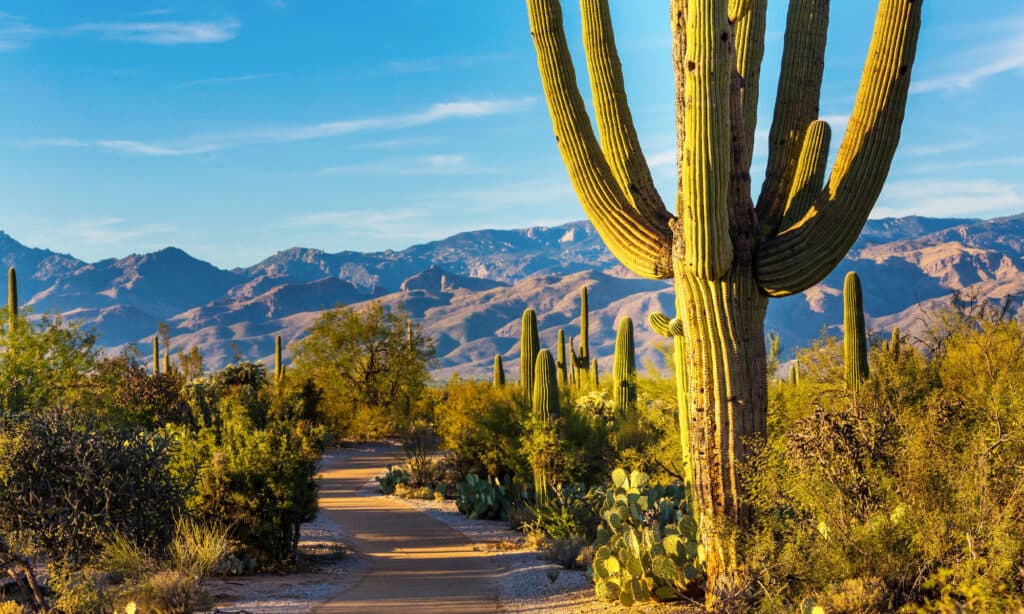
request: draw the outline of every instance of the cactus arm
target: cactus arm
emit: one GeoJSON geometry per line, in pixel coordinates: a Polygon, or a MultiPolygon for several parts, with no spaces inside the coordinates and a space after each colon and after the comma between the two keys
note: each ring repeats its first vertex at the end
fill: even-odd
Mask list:
{"type": "Polygon", "coordinates": [[[805,134],[790,193],[786,202],[781,227],[785,229],[799,222],[806,214],[822,190],[826,171],[831,135],[830,125],[822,120],[815,120],[810,125],[805,134]]]}
{"type": "Polygon", "coordinates": [[[788,9],[782,61],[773,120],[769,134],[769,152],[764,181],[757,205],[757,213],[763,237],[771,236],[781,223],[804,138],[804,134],[811,122],[818,117],[829,16],[829,0],[792,0],[788,9]]]}
{"type": "Polygon", "coordinates": [[[683,121],[685,138],[680,142],[680,208],[678,212],[685,246],[684,262],[687,269],[702,279],[715,280],[722,278],[732,266],[733,246],[729,234],[728,195],[730,168],[721,162],[731,158],[730,105],[722,103],[729,100],[735,58],[722,45],[731,45],[732,28],[728,21],[728,0],[689,0],[685,5],[685,49],[682,60],[673,58],[678,82],[683,81],[683,97],[686,103],[683,121]]]}
{"type": "Polygon", "coordinates": [[[734,33],[736,52],[736,70],[743,80],[743,141],[746,145],[746,153],[741,165],[745,172],[749,172],[755,138],[761,64],[764,55],[765,43],[766,11],[767,5],[766,0],[734,0],[730,3],[729,18],[734,25],[734,33]]]}
{"type": "Polygon", "coordinates": [[[625,266],[640,276],[653,279],[666,279],[672,276],[671,251],[671,231],[662,218],[652,219],[641,214],[622,191],[596,139],[577,84],[575,72],[563,29],[561,9],[558,0],[528,0],[529,19],[538,59],[538,65],[558,146],[577,195],[585,211],[609,249],[625,266]]]}
{"type": "Polygon", "coordinates": [[[581,12],[583,23],[583,38],[598,129],[604,154],[622,192],[643,217],[667,226],[670,216],[656,188],[642,151],[628,104],[620,62],[616,47],[607,0],[581,0],[581,12]]]}
{"type": "Polygon", "coordinates": [[[802,220],[761,244],[757,261],[757,278],[762,291],[772,296],[784,296],[805,290],[825,277],[843,257],[856,240],[883,186],[899,141],[921,19],[922,0],[880,0],[875,27],[854,109],[827,186],[819,195],[802,220]]]}

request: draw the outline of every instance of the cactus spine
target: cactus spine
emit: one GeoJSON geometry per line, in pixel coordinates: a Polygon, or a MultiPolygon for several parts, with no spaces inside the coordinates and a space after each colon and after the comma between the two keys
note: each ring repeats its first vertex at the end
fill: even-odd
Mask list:
{"type": "Polygon", "coordinates": [[[556,365],[558,372],[558,376],[559,384],[563,386],[568,385],[568,372],[566,356],[565,335],[563,329],[559,329],[557,341],[557,361],[556,365]]]}
{"type": "MultiPolygon", "coordinates": [[[[558,384],[555,369],[555,365],[550,353],[546,348],[537,353],[535,365],[535,380],[532,392],[532,415],[536,423],[550,426],[560,413],[558,384]]],[[[549,500],[551,492],[550,480],[545,467],[537,466],[534,470],[534,479],[536,503],[541,506],[549,500]]]]}
{"type": "Polygon", "coordinates": [[[522,320],[520,348],[521,382],[525,399],[529,404],[533,392],[535,363],[539,350],[539,338],[536,315],[533,309],[528,308],[523,311],[522,320]]]}
{"type": "Polygon", "coordinates": [[[859,277],[856,273],[851,271],[845,276],[843,297],[844,301],[844,355],[845,377],[849,390],[857,391],[862,381],[869,376],[867,340],[863,307],[863,298],[859,277]]]}
{"type": "Polygon", "coordinates": [[[738,474],[754,443],[766,436],[767,376],[763,325],[768,298],[801,292],[824,278],[854,243],[881,191],[898,144],[921,20],[922,0],[879,0],[874,30],[849,125],[830,173],[823,172],[830,133],[818,116],[829,8],[824,0],[790,0],[764,183],[755,205],[749,180],[766,24],[766,0],[671,0],[672,55],[675,77],[678,178],[677,215],[670,215],[655,187],[630,114],[607,0],[581,0],[584,44],[599,136],[595,133],[578,87],[558,0],[527,0],[531,31],[556,140],[580,203],[611,252],[626,266],[644,278],[675,280],[677,317],[684,325],[676,378],[681,420],[687,420],[693,461],[686,481],[693,486],[700,538],[706,550],[707,608],[714,609],[719,595],[744,584],[743,554],[728,525],[744,529],[751,521],[738,474]]]}
{"type": "Polygon", "coordinates": [[[633,323],[631,319],[627,317],[621,321],[617,332],[613,371],[613,394],[614,408],[621,415],[632,411],[635,407],[637,397],[635,375],[636,368],[633,323]]]}
{"type": "Polygon", "coordinates": [[[18,314],[18,300],[17,279],[15,267],[10,267],[8,273],[8,302],[9,314],[12,324],[16,321],[18,314]]]}
{"type": "Polygon", "coordinates": [[[505,385],[505,376],[502,359],[500,354],[496,354],[494,358],[493,375],[493,385],[496,387],[500,387],[505,385]]]}
{"type": "Polygon", "coordinates": [[[152,356],[153,364],[152,362],[153,374],[155,375],[160,373],[160,358],[159,339],[155,336],[153,339],[153,358],[152,356]]]}

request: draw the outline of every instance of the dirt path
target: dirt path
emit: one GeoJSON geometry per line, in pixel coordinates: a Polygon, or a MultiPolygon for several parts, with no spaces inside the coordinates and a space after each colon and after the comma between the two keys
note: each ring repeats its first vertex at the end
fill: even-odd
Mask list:
{"type": "Polygon", "coordinates": [[[350,589],[329,600],[315,611],[322,614],[345,613],[441,612],[454,613],[500,612],[497,583],[501,571],[491,554],[475,550],[462,534],[443,523],[389,498],[379,496],[365,485],[393,461],[396,449],[387,445],[346,450],[324,456],[320,497],[321,513],[344,530],[352,547],[367,560],[366,574],[350,589]]]}

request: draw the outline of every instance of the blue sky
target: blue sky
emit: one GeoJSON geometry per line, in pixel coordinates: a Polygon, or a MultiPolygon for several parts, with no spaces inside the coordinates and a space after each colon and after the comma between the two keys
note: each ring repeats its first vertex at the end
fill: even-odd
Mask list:
{"type": "MultiPolygon", "coordinates": [[[[582,218],[554,145],[522,0],[225,0],[200,2],[133,0],[9,0],[0,4],[0,228],[23,242],[94,260],[175,245],[220,266],[244,266],[291,245],[334,250],[396,249],[470,229],[554,224],[582,218]]],[[[929,0],[901,148],[874,217],[909,214],[988,217],[1024,211],[1022,99],[1024,95],[1024,10],[1016,0],[989,0],[981,12],[971,3],[929,0]]],[[[633,115],[663,195],[673,191],[673,103],[667,1],[611,0],[633,115]]],[[[834,1],[821,114],[841,133],[851,109],[874,17],[874,2],[834,1]]],[[[763,165],[785,17],[785,2],[773,0],[770,10],[755,169],[763,165]]],[[[579,52],[579,17],[575,2],[565,2],[569,35],[579,52]]]]}

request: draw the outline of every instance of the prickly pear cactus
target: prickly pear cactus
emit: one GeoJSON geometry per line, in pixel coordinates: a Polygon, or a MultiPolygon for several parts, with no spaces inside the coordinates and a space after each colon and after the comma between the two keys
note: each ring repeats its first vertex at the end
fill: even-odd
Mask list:
{"type": "Polygon", "coordinates": [[[628,475],[623,469],[616,469],[612,474],[613,485],[606,493],[601,512],[602,523],[599,528],[591,571],[598,597],[629,607],[635,603],[650,600],[665,601],[675,599],[703,583],[702,553],[696,537],[697,527],[687,508],[683,486],[650,486],[648,475],[635,471],[628,475]]]}

